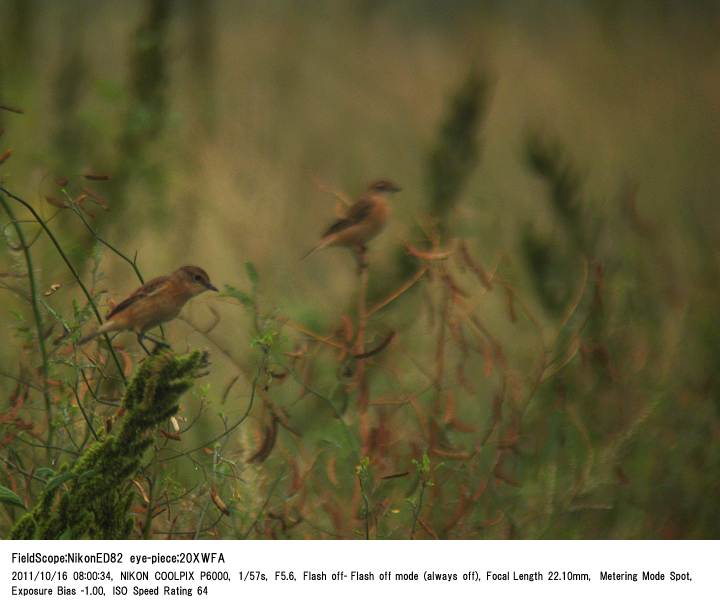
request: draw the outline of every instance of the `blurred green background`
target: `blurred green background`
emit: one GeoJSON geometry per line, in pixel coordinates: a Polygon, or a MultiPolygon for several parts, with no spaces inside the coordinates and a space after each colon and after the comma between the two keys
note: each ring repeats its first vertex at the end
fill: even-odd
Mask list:
{"type": "MultiPolygon", "coordinates": [[[[176,351],[207,346],[214,365],[183,406],[181,443],[160,438],[141,485],[155,484],[154,506],[166,496],[166,509],[137,535],[189,537],[716,538],[720,533],[720,249],[720,114],[719,3],[588,0],[581,2],[414,1],[208,2],[151,0],[123,2],[0,0],[0,104],[23,112],[0,111],[0,152],[13,151],[0,166],[2,185],[30,202],[46,220],[104,308],[138,285],[131,265],[97,242],[73,211],[52,206],[64,176],[71,194],[91,189],[79,212],[103,238],[133,259],[146,280],[188,263],[202,266],[224,293],[196,298],[165,331],[176,351]],[[425,264],[431,268],[416,285],[368,320],[368,342],[375,345],[392,330],[394,341],[368,365],[370,404],[364,407],[335,350],[308,337],[308,331],[337,341],[356,317],[357,278],[351,255],[332,249],[299,261],[337,211],[332,189],[357,198],[369,181],[382,176],[401,184],[388,228],[370,247],[370,302],[379,302],[425,264]],[[193,457],[162,460],[215,437],[247,410],[254,378],[267,387],[240,426],[193,457]],[[423,261],[408,254],[403,242],[428,251],[434,238],[448,259],[423,261]],[[221,495],[231,514],[225,517],[210,500],[210,490],[221,495]],[[107,182],[83,179],[86,174],[111,176],[107,182]]],[[[57,348],[51,358],[56,430],[53,463],[44,463],[47,428],[40,394],[31,388],[20,409],[2,418],[3,483],[31,505],[42,485],[19,474],[72,459],[85,425],[77,407],[78,358],[57,348]]],[[[24,267],[11,224],[4,223],[0,407],[11,411],[22,387],[37,383],[39,364],[24,267]]],[[[82,294],[48,240],[42,235],[31,245],[50,340],[88,320],[82,294]]],[[[97,422],[108,420],[113,408],[83,396],[97,422]]],[[[142,356],[132,337],[119,337],[133,363],[142,356]]],[[[5,532],[22,510],[5,506],[1,526],[5,532]]],[[[138,490],[138,522],[149,510],[138,490]]],[[[39,229],[30,222],[22,224],[30,239],[39,229]]]]}

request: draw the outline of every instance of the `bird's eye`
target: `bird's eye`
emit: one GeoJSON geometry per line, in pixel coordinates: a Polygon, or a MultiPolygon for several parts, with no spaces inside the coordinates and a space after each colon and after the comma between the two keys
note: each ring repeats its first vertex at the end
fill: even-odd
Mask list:
{"type": "Polygon", "coordinates": [[[198,275],[195,275],[194,278],[195,281],[202,284],[203,280],[202,276],[198,275]]]}

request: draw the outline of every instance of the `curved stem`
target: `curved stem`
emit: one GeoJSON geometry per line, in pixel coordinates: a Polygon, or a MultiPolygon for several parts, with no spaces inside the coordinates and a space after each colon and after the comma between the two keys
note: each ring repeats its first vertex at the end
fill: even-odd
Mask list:
{"type": "MultiPolygon", "coordinates": [[[[65,190],[63,190],[71,204],[70,208],[78,217],[91,235],[99,242],[109,249],[115,254],[129,264],[133,270],[141,284],[145,283],[144,277],[140,271],[135,259],[132,259],[99,235],[95,229],[91,226],[77,207],[65,190]]],[[[162,337],[165,338],[165,332],[162,324],[160,324],[159,329],[162,337]]]]}
{"type": "Polygon", "coordinates": [[[54,432],[52,424],[52,413],[51,402],[48,387],[49,370],[48,357],[45,342],[44,332],[38,300],[38,293],[35,281],[34,269],[28,244],[13,212],[4,197],[0,194],[0,203],[10,218],[15,228],[25,259],[30,287],[31,303],[36,326],[37,336],[40,351],[43,380],[41,387],[46,411],[47,437],[47,459],[51,461],[51,448],[54,432]]]}
{"type": "MultiPolygon", "coordinates": [[[[44,221],[32,206],[27,202],[0,185],[0,191],[28,209],[35,219],[40,225],[48,236],[83,292],[95,315],[99,323],[103,322],[102,317],[89,291],[82,281],[77,271],[70,260],[67,257],[64,251],[52,232],[44,221]]],[[[122,365],[116,353],[108,336],[104,335],[107,345],[121,378],[125,384],[127,380],[123,370],[122,365]]]]}

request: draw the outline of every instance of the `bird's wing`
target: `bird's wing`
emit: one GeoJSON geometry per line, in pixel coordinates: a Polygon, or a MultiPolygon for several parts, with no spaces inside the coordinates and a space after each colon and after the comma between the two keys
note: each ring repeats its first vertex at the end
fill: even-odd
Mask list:
{"type": "Polygon", "coordinates": [[[374,207],[374,202],[368,198],[361,198],[348,209],[345,217],[336,221],[323,233],[322,238],[327,237],[359,223],[369,217],[374,207]]]}
{"type": "Polygon", "coordinates": [[[148,281],[137,289],[125,299],[116,305],[108,314],[106,318],[108,320],[120,312],[126,309],[133,304],[146,297],[159,291],[163,286],[167,284],[168,276],[161,276],[148,281]]]}

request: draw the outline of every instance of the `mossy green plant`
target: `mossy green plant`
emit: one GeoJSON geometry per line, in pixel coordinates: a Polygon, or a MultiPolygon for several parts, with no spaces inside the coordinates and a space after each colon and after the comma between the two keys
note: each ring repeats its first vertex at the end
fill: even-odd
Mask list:
{"type": "Polygon", "coordinates": [[[195,379],[208,365],[207,352],[195,351],[181,357],[168,350],[163,350],[145,360],[130,382],[122,403],[125,413],[114,434],[105,434],[87,448],[74,464],[67,466],[48,482],[42,495],[36,506],[19,520],[11,531],[11,539],[124,539],[130,537],[134,523],[129,511],[133,497],[130,480],[140,468],[145,453],[152,443],[151,431],[178,411],[177,401],[193,384],[195,379]]]}

